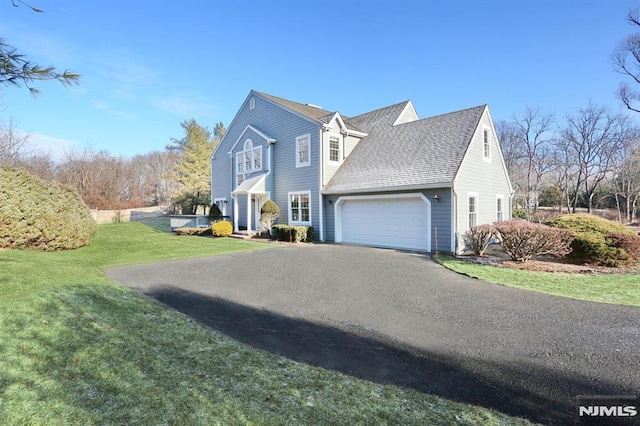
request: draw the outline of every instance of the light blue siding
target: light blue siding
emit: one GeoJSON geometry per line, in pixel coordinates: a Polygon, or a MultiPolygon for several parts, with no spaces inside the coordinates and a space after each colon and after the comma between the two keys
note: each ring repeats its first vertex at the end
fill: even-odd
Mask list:
{"type": "Polygon", "coordinates": [[[263,146],[262,151],[263,173],[268,171],[268,142],[250,129],[245,131],[249,124],[265,135],[276,140],[271,146],[272,161],[270,173],[266,181],[266,190],[280,209],[280,217],[276,223],[288,223],[288,192],[311,191],[311,216],[315,234],[314,238],[318,238],[319,222],[319,168],[320,164],[319,151],[320,124],[296,114],[252,92],[246,100],[234,119],[212,159],[212,198],[228,198],[229,216],[238,215],[239,226],[246,226],[246,196],[239,204],[239,212],[232,211],[231,193],[236,186],[236,160],[235,153],[241,150],[246,139],[251,139],[255,147],[259,144],[263,146]],[[310,134],[310,151],[311,165],[304,167],[296,167],[296,137],[310,134]],[[250,100],[253,96],[256,108],[250,109],[250,100]],[[227,154],[238,141],[231,157],[227,154]]]}

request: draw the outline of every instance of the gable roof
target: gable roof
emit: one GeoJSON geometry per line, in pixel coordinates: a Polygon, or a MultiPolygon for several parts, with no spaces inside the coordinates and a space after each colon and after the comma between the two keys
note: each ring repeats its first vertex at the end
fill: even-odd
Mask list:
{"type": "MultiPolygon", "coordinates": [[[[321,108],[321,107],[309,104],[304,104],[292,101],[271,95],[261,92],[253,91],[258,95],[287,108],[299,114],[322,124],[328,124],[336,114],[340,114],[336,111],[328,111],[321,108]]],[[[344,119],[347,129],[359,132],[361,130],[347,122],[346,117],[340,116],[344,119]]]]}
{"type": "Polygon", "coordinates": [[[317,106],[295,102],[288,100],[264,93],[255,91],[255,93],[265,98],[283,106],[313,120],[323,123],[326,123],[321,119],[326,116],[331,116],[332,112],[323,109],[317,106]]]}
{"type": "Polygon", "coordinates": [[[486,109],[485,105],[428,118],[394,125],[397,119],[411,102],[407,101],[348,119],[351,123],[369,134],[354,149],[323,190],[324,193],[336,193],[391,189],[406,187],[451,185],[482,116],[486,109]]]}

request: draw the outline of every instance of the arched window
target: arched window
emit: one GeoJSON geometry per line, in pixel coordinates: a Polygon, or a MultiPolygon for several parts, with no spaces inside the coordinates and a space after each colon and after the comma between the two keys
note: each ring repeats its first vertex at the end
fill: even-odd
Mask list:
{"type": "Polygon", "coordinates": [[[236,154],[236,160],[237,168],[236,172],[237,178],[237,184],[242,183],[247,176],[246,175],[262,170],[262,146],[253,147],[253,142],[248,138],[244,143],[243,150],[236,154]]]}

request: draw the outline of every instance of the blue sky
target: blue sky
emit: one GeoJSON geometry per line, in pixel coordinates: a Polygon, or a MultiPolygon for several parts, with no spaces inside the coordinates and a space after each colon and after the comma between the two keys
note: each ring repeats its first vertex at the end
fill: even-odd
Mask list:
{"type": "Polygon", "coordinates": [[[353,115],[411,99],[422,118],[488,103],[495,121],[505,120],[531,106],[555,112],[560,118],[590,102],[623,111],[613,94],[623,77],[613,71],[608,57],[619,40],[636,30],[624,20],[628,11],[639,4],[627,0],[433,1],[232,1],[178,0],[165,2],[118,0],[29,0],[46,13],[38,14],[23,6],[14,9],[10,0],[0,0],[0,37],[36,63],[82,73],[82,85],[68,89],[55,82],[36,83],[42,94],[34,99],[27,90],[0,86],[0,119],[14,118],[20,129],[31,134],[31,143],[48,149],[58,158],[64,149],[92,147],[127,156],[163,149],[170,139],[182,137],[180,122],[192,118],[211,129],[218,120],[228,126],[251,89],[353,115]]]}

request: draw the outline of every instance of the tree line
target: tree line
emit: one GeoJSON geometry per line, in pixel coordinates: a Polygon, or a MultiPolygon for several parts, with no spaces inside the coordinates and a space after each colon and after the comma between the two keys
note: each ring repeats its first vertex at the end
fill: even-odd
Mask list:
{"type": "Polygon", "coordinates": [[[54,181],[75,187],[89,208],[101,209],[119,209],[170,204],[184,212],[195,213],[198,208],[206,208],[210,203],[210,185],[211,173],[208,159],[226,130],[222,123],[217,123],[212,132],[192,119],[181,122],[184,134],[181,139],[172,139],[165,149],[131,157],[113,155],[106,150],[97,150],[92,147],[68,150],[61,159],[54,161],[51,155],[33,148],[29,143],[29,135],[19,132],[14,121],[0,121],[0,163],[15,168],[22,168],[47,181],[54,181]]]}
{"type": "Polygon", "coordinates": [[[591,103],[565,116],[564,124],[559,126],[555,114],[536,108],[527,107],[523,113],[514,115],[511,120],[496,122],[496,128],[507,168],[515,191],[513,203],[515,209],[523,209],[530,218],[538,206],[551,206],[575,213],[578,208],[586,208],[589,213],[598,208],[616,208],[620,219],[630,221],[636,216],[640,191],[640,129],[633,123],[628,115],[613,112],[607,108],[591,103]]]}

